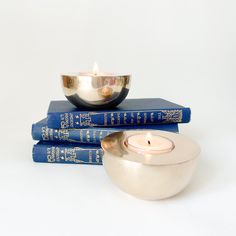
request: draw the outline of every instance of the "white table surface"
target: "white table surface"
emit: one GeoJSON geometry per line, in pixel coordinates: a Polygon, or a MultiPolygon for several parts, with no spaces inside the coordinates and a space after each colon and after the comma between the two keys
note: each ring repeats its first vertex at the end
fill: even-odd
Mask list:
{"type": "Polygon", "coordinates": [[[97,1],[19,1],[0,1],[1,40],[0,45],[0,80],[1,84],[0,101],[0,122],[1,126],[0,145],[0,236],[58,235],[179,235],[183,236],[202,235],[236,235],[236,125],[235,92],[236,84],[235,5],[235,1],[182,1],[177,4],[173,1],[145,1],[137,3],[130,1],[122,1],[112,2],[107,0],[97,1]],[[190,185],[185,191],[174,197],[163,201],[145,201],[137,199],[122,192],[111,183],[102,166],[46,164],[33,163],[32,156],[31,124],[45,117],[49,101],[53,99],[64,99],[60,86],[59,75],[63,72],[89,69],[95,59],[105,71],[127,71],[132,73],[133,79],[129,97],[161,97],[192,108],[192,122],[180,126],[180,132],[189,136],[200,144],[202,152],[197,170],[190,185]]]}

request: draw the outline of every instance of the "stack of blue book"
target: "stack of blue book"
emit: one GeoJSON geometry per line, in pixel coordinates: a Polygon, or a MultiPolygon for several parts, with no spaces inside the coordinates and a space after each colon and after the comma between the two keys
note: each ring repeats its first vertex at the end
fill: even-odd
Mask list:
{"type": "Polygon", "coordinates": [[[33,148],[33,160],[36,162],[59,163],[73,163],[96,164],[102,164],[102,158],[103,152],[100,145],[101,140],[106,136],[114,132],[133,129],[148,129],[161,130],[173,132],[178,132],[178,123],[189,123],[191,114],[190,108],[178,105],[160,98],[151,98],[149,99],[126,99],[117,107],[111,110],[89,110],[81,108],[77,108],[68,101],[51,101],[46,118],[32,125],[32,138],[39,141],[33,148]]]}

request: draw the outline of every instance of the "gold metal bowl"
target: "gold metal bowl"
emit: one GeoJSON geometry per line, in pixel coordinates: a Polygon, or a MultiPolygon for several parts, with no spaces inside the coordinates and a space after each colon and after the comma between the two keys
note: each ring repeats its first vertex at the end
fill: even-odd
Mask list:
{"type": "Polygon", "coordinates": [[[62,85],[64,93],[67,99],[73,104],[78,107],[83,107],[95,109],[101,109],[110,108],[114,107],[118,105],[124,100],[127,95],[129,91],[131,76],[129,75],[116,75],[102,74],[100,75],[80,73],[81,74],[69,75],[61,75],[62,81],[62,85]]]}
{"type": "Polygon", "coordinates": [[[136,153],[128,149],[125,144],[127,137],[139,133],[147,133],[147,131],[135,130],[137,131],[127,131],[114,133],[109,135],[103,139],[101,144],[104,151],[103,162],[106,172],[114,183],[122,190],[139,198],[150,200],[154,200],[168,198],[175,195],[184,189],[190,181],[193,174],[200,151],[199,145],[187,137],[181,134],[162,131],[151,131],[154,135],[159,135],[170,140],[174,143],[174,148],[170,152],[157,154],[150,154],[136,153]]]}

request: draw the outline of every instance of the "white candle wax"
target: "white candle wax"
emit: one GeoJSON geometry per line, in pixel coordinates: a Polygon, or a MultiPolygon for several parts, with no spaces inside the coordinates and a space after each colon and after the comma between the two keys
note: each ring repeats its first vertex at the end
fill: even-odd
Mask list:
{"type": "Polygon", "coordinates": [[[149,154],[153,154],[166,153],[171,151],[174,147],[174,145],[172,141],[166,138],[156,135],[152,135],[151,132],[149,132],[145,134],[141,133],[128,137],[126,143],[128,149],[139,153],[149,154]]]}

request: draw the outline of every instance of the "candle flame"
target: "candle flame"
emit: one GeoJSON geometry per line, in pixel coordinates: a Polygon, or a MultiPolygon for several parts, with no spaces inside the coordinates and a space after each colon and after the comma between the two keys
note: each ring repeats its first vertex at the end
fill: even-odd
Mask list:
{"type": "Polygon", "coordinates": [[[152,145],[151,144],[152,135],[149,131],[146,136],[146,137],[148,144],[148,145],[152,145]]]}
{"type": "Polygon", "coordinates": [[[97,63],[95,62],[93,66],[93,74],[96,75],[99,73],[99,68],[97,63]]]}

